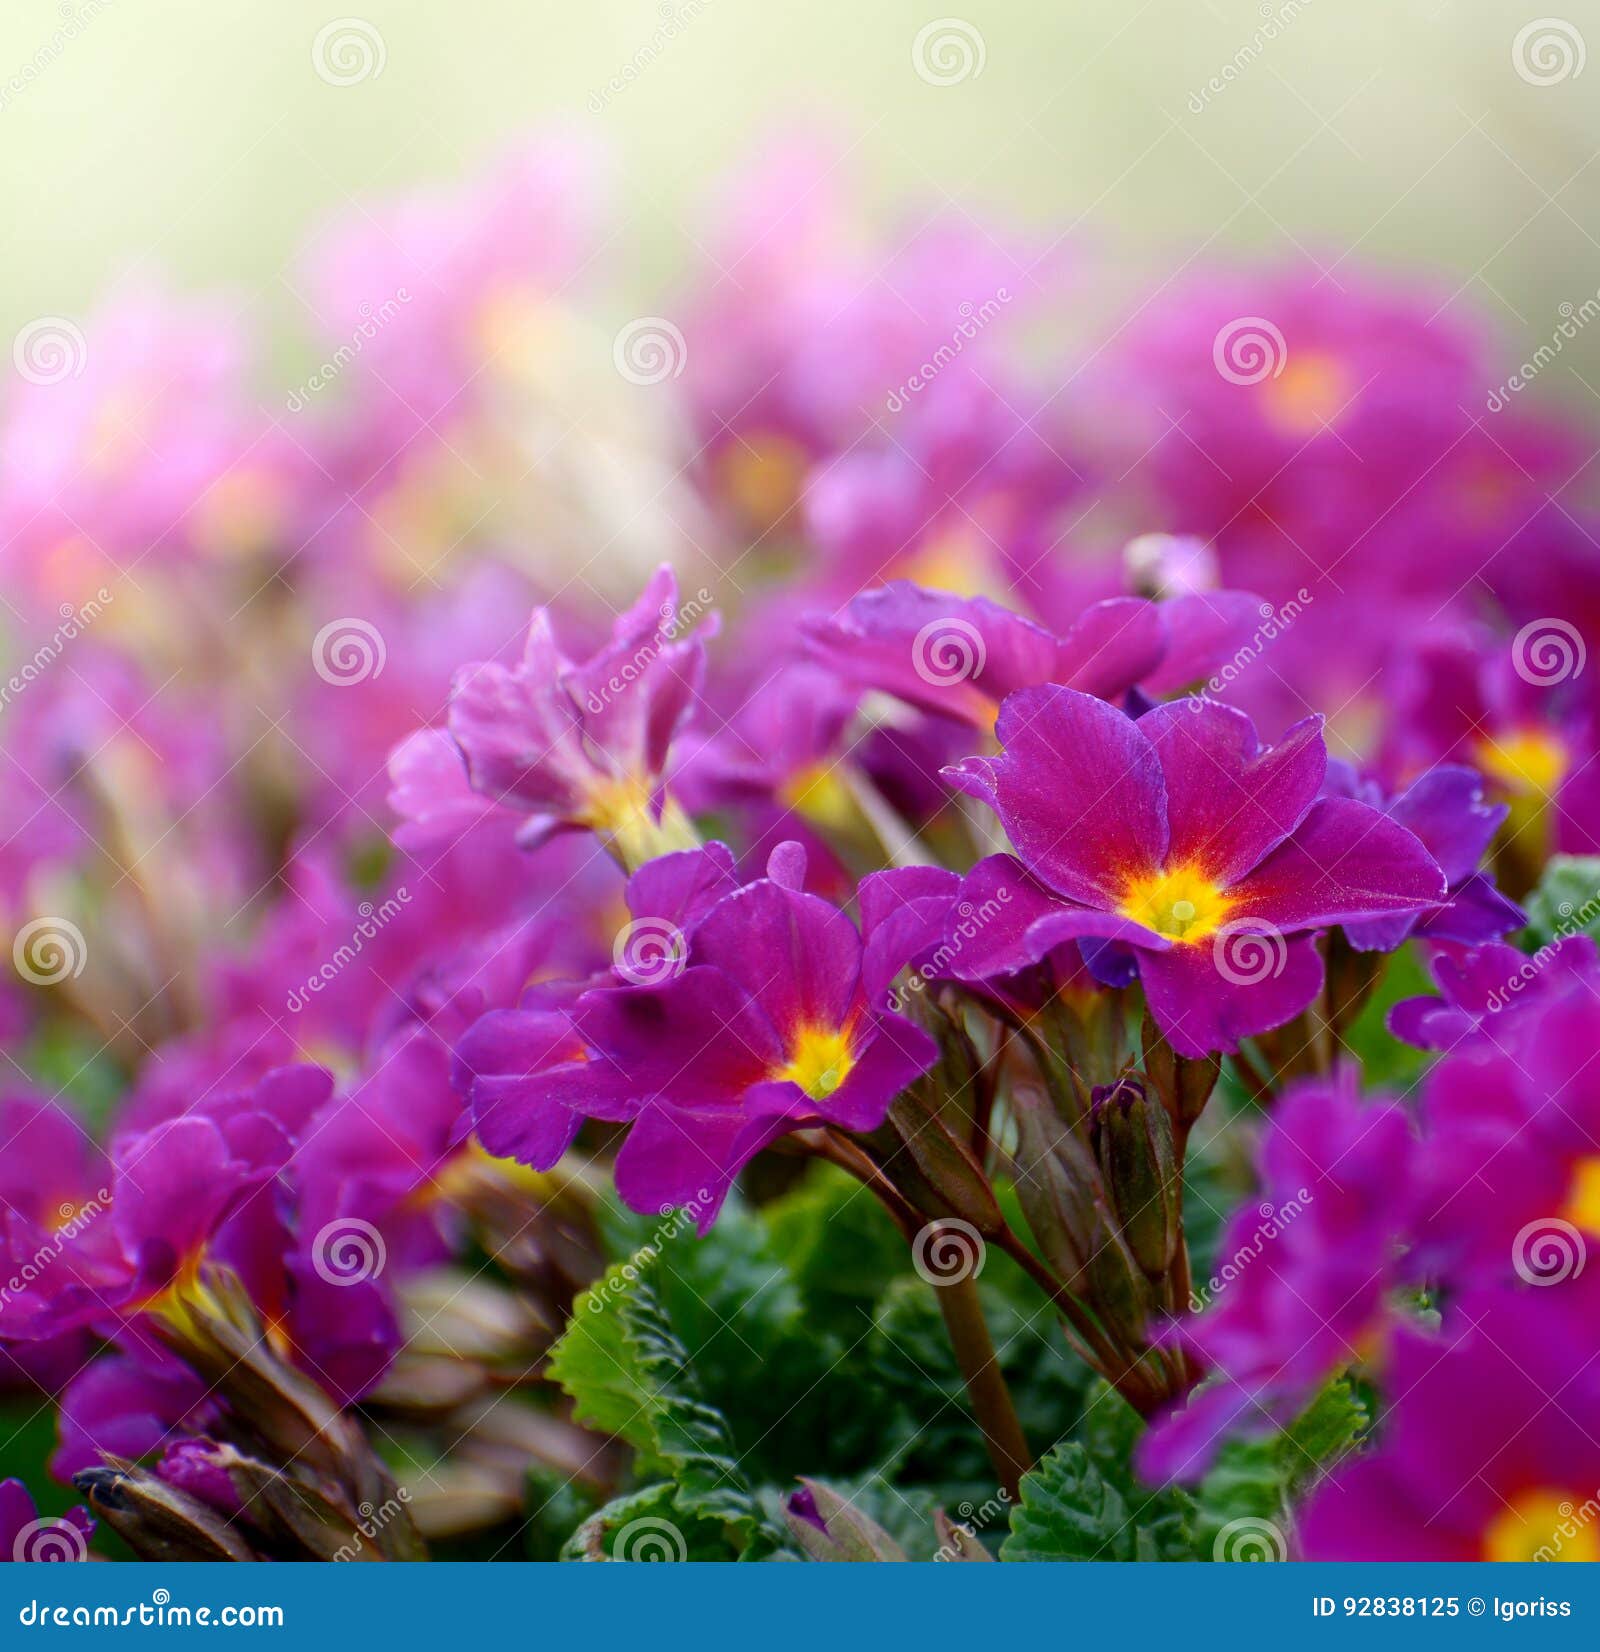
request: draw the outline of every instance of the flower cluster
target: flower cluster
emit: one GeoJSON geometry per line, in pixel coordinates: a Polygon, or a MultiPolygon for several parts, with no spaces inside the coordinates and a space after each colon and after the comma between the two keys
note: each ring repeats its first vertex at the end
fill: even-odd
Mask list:
{"type": "Polygon", "coordinates": [[[599,331],[602,166],[566,142],[535,141],[466,185],[397,202],[319,237],[304,270],[325,368],[262,416],[261,370],[221,309],[125,291],[85,324],[79,372],[12,385],[0,411],[0,547],[18,671],[1,708],[0,904],[14,940],[0,1017],[0,1439],[46,1404],[55,1441],[0,1491],[0,1551],[81,1559],[98,1530],[148,1558],[321,1559],[522,1553],[617,1558],[646,1526],[676,1556],[1196,1557],[1227,1524],[1239,1463],[1268,1464],[1282,1550],[1312,1558],[1597,1558],[1600,1408],[1590,1243],[1600,1237],[1600,791],[1593,524],[1553,499],[1580,438],[1517,407],[1488,431],[1462,410],[1502,375],[1493,342],[1402,283],[1217,270],[1140,300],[1143,319],[1082,366],[1021,345],[1064,278],[1055,252],[954,219],[864,253],[818,154],[789,146],[759,157],[704,232],[721,279],[678,292],[612,338],[599,331]]]}

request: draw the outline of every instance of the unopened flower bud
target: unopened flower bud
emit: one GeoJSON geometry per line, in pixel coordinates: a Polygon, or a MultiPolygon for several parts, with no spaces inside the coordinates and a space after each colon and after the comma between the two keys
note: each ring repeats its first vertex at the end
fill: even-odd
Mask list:
{"type": "Polygon", "coordinates": [[[791,1494],[785,1504],[785,1519],[792,1537],[811,1560],[833,1562],[905,1561],[906,1555],[896,1542],[877,1524],[821,1482],[801,1479],[801,1489],[791,1494]]]}
{"type": "Polygon", "coordinates": [[[1095,1093],[1091,1126],[1103,1178],[1131,1253],[1148,1277],[1163,1278],[1175,1257],[1181,1229],[1180,1188],[1172,1135],[1172,1124],[1164,1107],[1146,1095],[1143,1084],[1131,1076],[1095,1093]]]}

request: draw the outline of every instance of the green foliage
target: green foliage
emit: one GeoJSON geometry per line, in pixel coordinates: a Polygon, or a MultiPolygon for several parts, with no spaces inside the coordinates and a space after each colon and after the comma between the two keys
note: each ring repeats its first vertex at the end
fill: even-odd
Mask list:
{"type": "Polygon", "coordinates": [[[583,1521],[560,1548],[558,1558],[565,1561],[724,1561],[740,1558],[727,1539],[725,1527],[684,1511],[675,1484],[664,1482],[652,1484],[613,1500],[583,1521]]]}
{"type": "Polygon", "coordinates": [[[1357,1442],[1369,1423],[1369,1407],[1348,1378],[1340,1376],[1330,1381],[1312,1403],[1290,1427],[1261,1438],[1230,1440],[1196,1493],[1195,1537],[1204,1557],[1210,1555],[1217,1535],[1234,1521],[1268,1521],[1286,1532],[1293,1499],[1357,1442]]]}
{"type": "Polygon", "coordinates": [[[526,1479],[524,1547],[527,1560],[555,1561],[582,1522],[596,1511],[596,1500],[581,1482],[550,1465],[536,1462],[530,1467],[526,1479]]]}
{"type": "Polygon", "coordinates": [[[1020,1501],[1012,1513],[1010,1534],[1001,1548],[1003,1561],[1127,1561],[1139,1558],[1139,1531],[1123,1497],[1098,1468],[1081,1442],[1069,1441],[1057,1446],[1022,1480],[1020,1501]]]}
{"type": "Polygon", "coordinates": [[[1428,1064],[1428,1054],[1396,1039],[1387,1029],[1388,1010],[1403,999],[1435,992],[1416,946],[1408,944],[1388,957],[1376,987],[1359,1014],[1342,1035],[1351,1057],[1360,1064],[1364,1087],[1404,1091],[1414,1085],[1428,1064]]]}
{"type": "MultiPolygon", "coordinates": [[[[623,1535],[700,1558],[759,1558],[793,1551],[783,1532],[782,1503],[800,1475],[827,1483],[917,1559],[931,1558],[939,1545],[932,1514],[940,1507],[1009,1559],[1207,1560],[1230,1521],[1267,1521],[1286,1533],[1293,1503],[1320,1470],[1353,1446],[1367,1425],[1367,1407],[1349,1381],[1333,1382],[1293,1425],[1265,1439],[1229,1442],[1196,1491],[1146,1486],[1132,1468],[1144,1421],[1069,1351],[1055,1314],[1012,1260],[990,1246],[977,1290],[1026,1435],[1037,1448],[1056,1442],[1025,1479],[1015,1505],[1000,1498],[932,1287],[914,1273],[900,1232],[851,1179],[820,1165],[759,1213],[732,1200],[704,1239],[680,1219],[645,1220],[614,1209],[606,1217],[612,1239],[640,1247],[576,1305],[573,1321],[552,1355],[551,1375],[573,1397],[578,1418],[632,1446],[635,1487],[598,1510],[578,1492],[530,1484],[529,1553],[606,1559],[623,1535]]],[[[1241,1155],[1225,1130],[1190,1168],[1187,1220],[1201,1270],[1219,1225],[1245,1189],[1241,1155]]]]}
{"type": "Polygon", "coordinates": [[[685,1517],[725,1525],[738,1551],[753,1558],[777,1544],[742,1470],[727,1419],[705,1398],[654,1284],[655,1258],[643,1250],[633,1260],[617,1265],[575,1305],[573,1320],[551,1354],[550,1375],[572,1398],[577,1419],[631,1444],[637,1454],[639,1473],[660,1475],[672,1483],[674,1508],[685,1517]]]}
{"type": "Polygon", "coordinates": [[[1600,857],[1577,857],[1557,854],[1548,863],[1538,886],[1524,902],[1530,922],[1515,940],[1530,953],[1560,938],[1582,933],[1600,942],[1600,857]]]}

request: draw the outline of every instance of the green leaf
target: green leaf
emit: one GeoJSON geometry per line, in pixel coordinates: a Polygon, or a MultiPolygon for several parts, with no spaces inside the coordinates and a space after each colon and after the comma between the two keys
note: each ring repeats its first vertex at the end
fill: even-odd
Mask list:
{"type": "MultiPolygon", "coordinates": [[[[869,1344],[871,1363],[883,1392],[895,1402],[895,1418],[885,1437],[893,1451],[880,1466],[900,1484],[929,1484],[941,1489],[947,1508],[968,1497],[980,1503],[993,1491],[993,1475],[932,1286],[911,1274],[892,1283],[879,1303],[869,1344]]],[[[1078,1422],[1091,1374],[1068,1349],[1055,1315],[1035,1300],[1027,1312],[989,1280],[987,1265],[978,1290],[999,1363],[1011,1389],[1025,1435],[1039,1442],[1062,1439],[1078,1422]]]]}
{"type": "Polygon", "coordinates": [[[1371,1421],[1371,1407],[1348,1376],[1334,1377],[1287,1431],[1283,1452],[1290,1485],[1296,1487],[1312,1476],[1321,1473],[1358,1443],[1371,1421]]]}
{"type": "Polygon", "coordinates": [[[580,1524],[595,1512],[597,1500],[585,1484],[549,1464],[535,1461],[526,1474],[524,1545],[528,1560],[547,1562],[558,1559],[562,1549],[580,1524]]]}
{"type": "Polygon", "coordinates": [[[1010,1533],[1000,1550],[1003,1561],[1123,1561],[1137,1559],[1136,1532],[1124,1500],[1095,1465],[1082,1444],[1069,1440],[1054,1449],[1021,1480],[1019,1505],[1012,1512],[1010,1533]]]}
{"type": "Polygon", "coordinates": [[[875,1305],[892,1278],[910,1272],[906,1242],[882,1206],[854,1178],[830,1164],[816,1164],[799,1185],[761,1211],[775,1253],[784,1259],[802,1298],[809,1324],[826,1328],[848,1343],[869,1328],[875,1305]]]}
{"type": "Polygon", "coordinates": [[[1363,1085],[1368,1089],[1385,1088],[1404,1091],[1412,1087],[1430,1062],[1427,1053],[1399,1041],[1387,1029],[1387,1014],[1394,1004],[1403,999],[1435,992],[1416,946],[1407,944],[1389,957],[1374,991],[1343,1035],[1345,1044],[1360,1065],[1363,1085]]]}
{"type": "Polygon", "coordinates": [[[1552,856],[1538,886],[1524,903],[1530,920],[1527,926],[1516,938],[1518,944],[1532,952],[1562,938],[1582,933],[1600,942],[1600,857],[1552,856]]]}
{"type": "Polygon", "coordinates": [[[1132,1455],[1147,1426],[1137,1412],[1108,1384],[1100,1380],[1091,1391],[1077,1436],[1097,1469],[1123,1498],[1138,1533],[1139,1559],[1185,1560],[1194,1558],[1193,1501],[1181,1488],[1153,1488],[1136,1477],[1132,1455]]]}
{"type": "Polygon", "coordinates": [[[568,1327],[552,1352],[549,1374],[572,1398],[578,1420],[630,1443],[638,1454],[640,1472],[661,1474],[674,1485],[674,1506],[686,1516],[724,1523],[734,1531],[736,1546],[751,1558],[777,1544],[744,1474],[726,1417],[703,1397],[688,1355],[662,1305],[654,1280],[657,1255],[643,1250],[628,1262],[614,1266],[599,1284],[579,1299],[568,1327]]]}
{"type": "Polygon", "coordinates": [[[725,1561],[737,1558],[721,1526],[685,1513],[679,1503],[676,1486],[664,1482],[646,1486],[608,1503],[581,1523],[561,1547],[558,1558],[564,1561],[725,1561]]]}
{"type": "Polygon", "coordinates": [[[1264,1438],[1229,1440],[1196,1493],[1195,1538],[1203,1556],[1212,1554],[1218,1538],[1227,1528],[1242,1523],[1269,1522],[1280,1534],[1288,1532],[1292,1498],[1360,1440],[1371,1416],[1368,1405],[1347,1376],[1333,1378],[1290,1427],[1264,1438]]]}

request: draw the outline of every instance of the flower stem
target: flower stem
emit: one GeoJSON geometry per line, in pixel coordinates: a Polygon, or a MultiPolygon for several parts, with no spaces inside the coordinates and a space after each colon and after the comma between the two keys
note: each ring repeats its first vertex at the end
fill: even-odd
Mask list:
{"type": "Polygon", "coordinates": [[[972,1275],[933,1286],[984,1442],[1001,1487],[1013,1498],[1018,1497],[1020,1476],[1031,1466],[1032,1457],[996,1354],[972,1275]]]}

